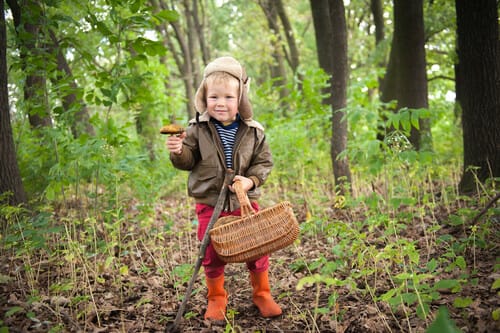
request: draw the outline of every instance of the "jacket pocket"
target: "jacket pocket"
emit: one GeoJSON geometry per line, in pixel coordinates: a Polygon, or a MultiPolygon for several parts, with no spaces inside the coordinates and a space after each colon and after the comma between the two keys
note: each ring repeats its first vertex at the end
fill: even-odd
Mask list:
{"type": "Polygon", "coordinates": [[[195,168],[189,176],[188,187],[193,197],[208,197],[213,193],[217,193],[219,190],[219,186],[218,169],[217,167],[200,164],[195,168]]]}

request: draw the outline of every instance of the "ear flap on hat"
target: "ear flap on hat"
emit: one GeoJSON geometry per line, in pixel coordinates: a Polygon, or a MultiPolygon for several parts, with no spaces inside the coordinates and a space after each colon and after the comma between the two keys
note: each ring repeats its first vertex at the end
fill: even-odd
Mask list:
{"type": "Polygon", "coordinates": [[[196,92],[195,97],[194,105],[196,110],[200,113],[202,113],[206,111],[207,106],[206,101],[205,90],[204,85],[205,87],[205,83],[204,78],[203,80],[196,92]]]}
{"type": "Polygon", "coordinates": [[[252,105],[251,104],[249,100],[248,95],[250,87],[250,78],[247,77],[245,72],[243,68],[243,78],[240,82],[241,88],[240,86],[241,91],[239,104],[239,108],[238,106],[240,117],[244,120],[248,120],[252,119],[253,115],[252,105]]]}

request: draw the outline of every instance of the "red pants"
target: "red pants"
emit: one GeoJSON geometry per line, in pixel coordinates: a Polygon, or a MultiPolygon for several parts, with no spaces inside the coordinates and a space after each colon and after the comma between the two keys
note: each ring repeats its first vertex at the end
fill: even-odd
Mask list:
{"type": "MultiPolygon", "coordinates": [[[[226,263],[218,257],[211,243],[208,244],[202,264],[204,268],[205,274],[208,278],[215,278],[223,274],[226,263]]],[[[196,212],[198,219],[198,238],[201,242],[215,207],[203,204],[196,204],[196,212]]],[[[246,263],[247,268],[252,272],[259,273],[267,270],[269,266],[269,256],[266,255],[256,260],[246,263]]],[[[240,208],[232,212],[221,212],[220,217],[231,215],[237,216],[241,215],[240,208]]],[[[258,211],[259,207],[257,203],[252,203],[253,210],[258,211]]]]}

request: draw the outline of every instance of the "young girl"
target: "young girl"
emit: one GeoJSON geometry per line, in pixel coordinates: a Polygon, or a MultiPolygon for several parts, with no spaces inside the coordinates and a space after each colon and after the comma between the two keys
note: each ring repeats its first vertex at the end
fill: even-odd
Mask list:
{"type": "MultiPolygon", "coordinates": [[[[190,171],[188,181],[188,194],[195,199],[198,222],[198,240],[202,240],[224,181],[226,170],[231,169],[235,172],[234,182],[239,181],[246,192],[255,211],[260,209],[256,200],[260,197],[260,187],[266,180],[273,166],[271,153],[265,138],[263,126],[252,119],[252,108],[247,96],[249,81],[241,64],[232,57],[221,57],[208,64],[204,71],[204,78],[196,93],[195,102],[197,113],[196,119],[191,120],[185,133],[179,136],[169,136],[166,143],[173,166],[179,169],[190,171]]],[[[215,320],[224,320],[228,299],[228,295],[224,288],[224,271],[225,263],[219,259],[213,247],[209,245],[206,250],[203,264],[208,290],[208,305],[204,319],[215,320]]],[[[245,264],[250,272],[250,281],[253,288],[253,301],[263,317],[273,317],[281,315],[282,311],[279,305],[272,299],[268,278],[269,256],[265,256],[245,264]]],[[[228,192],[229,196],[221,216],[240,215],[240,207],[234,193],[228,192]]],[[[231,185],[230,190],[234,192],[231,185]]]]}

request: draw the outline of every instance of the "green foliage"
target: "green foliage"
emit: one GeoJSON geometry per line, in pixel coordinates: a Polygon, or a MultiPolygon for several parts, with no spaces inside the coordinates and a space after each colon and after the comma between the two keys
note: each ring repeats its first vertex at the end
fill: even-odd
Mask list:
{"type": "Polygon", "coordinates": [[[456,326],[454,322],[450,319],[448,311],[445,307],[440,307],[436,318],[432,324],[427,328],[426,333],[457,333],[461,332],[456,326]]]}
{"type": "Polygon", "coordinates": [[[257,116],[259,121],[265,126],[270,147],[273,153],[273,160],[275,165],[271,178],[284,185],[304,186],[309,176],[314,177],[313,172],[317,172],[316,175],[327,174],[332,166],[324,161],[330,161],[329,152],[329,140],[324,139],[330,137],[329,120],[329,114],[327,108],[322,103],[323,95],[317,93],[325,87],[326,77],[322,71],[314,71],[310,70],[304,73],[304,79],[299,82],[297,78],[294,85],[289,86],[290,92],[286,102],[296,110],[293,117],[279,116],[280,110],[275,107],[276,103],[271,100],[277,97],[273,92],[274,88],[271,82],[260,86],[256,93],[258,97],[257,102],[269,106],[259,111],[257,116]],[[306,176],[303,171],[307,169],[311,173],[306,176]],[[303,89],[298,88],[299,83],[303,89]],[[288,144],[284,145],[285,140],[288,144]]]}

